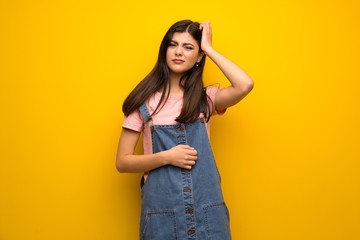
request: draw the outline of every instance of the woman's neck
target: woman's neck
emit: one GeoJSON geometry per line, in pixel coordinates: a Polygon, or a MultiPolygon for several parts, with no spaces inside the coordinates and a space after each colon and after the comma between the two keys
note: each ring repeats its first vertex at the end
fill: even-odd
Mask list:
{"type": "Polygon", "coordinates": [[[169,95],[171,96],[182,95],[183,93],[183,89],[180,84],[180,80],[181,76],[180,75],[178,76],[171,76],[170,79],[170,84],[171,86],[169,95]]]}

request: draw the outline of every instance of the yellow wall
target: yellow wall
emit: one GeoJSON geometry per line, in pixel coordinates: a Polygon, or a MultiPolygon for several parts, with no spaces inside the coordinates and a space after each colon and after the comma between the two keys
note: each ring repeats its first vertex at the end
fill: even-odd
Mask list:
{"type": "MultiPolygon", "coordinates": [[[[255,90],[240,104],[232,108],[222,117],[213,118],[212,142],[222,176],[224,193],[231,215],[231,225],[234,239],[251,240],[360,240],[360,154],[359,147],[360,123],[359,22],[359,2],[350,0],[304,1],[259,0],[245,1],[116,1],[112,0],[90,1],[1,0],[0,5],[0,240],[122,239],[127,240],[137,239],[139,207],[139,174],[118,174],[115,168],[115,157],[122,119],[121,105],[130,90],[154,66],[160,41],[170,25],[179,19],[210,20],[213,25],[213,46],[243,67],[255,80],[255,90]]],[[[206,83],[220,83],[223,87],[228,83],[217,68],[208,60],[205,73],[206,83]]]]}

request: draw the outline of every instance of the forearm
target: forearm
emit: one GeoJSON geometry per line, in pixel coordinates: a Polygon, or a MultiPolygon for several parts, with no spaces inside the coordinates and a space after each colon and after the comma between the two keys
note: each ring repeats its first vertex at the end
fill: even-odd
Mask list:
{"type": "Polygon", "coordinates": [[[164,152],[157,152],[159,153],[140,155],[131,154],[119,156],[117,157],[116,166],[119,172],[129,172],[127,173],[144,172],[149,171],[167,164],[166,159],[166,153],[164,152]]]}
{"type": "Polygon", "coordinates": [[[136,155],[132,152],[124,153],[121,151],[119,151],[117,157],[116,166],[119,172],[144,172],[152,170],[166,165],[170,165],[190,170],[195,163],[197,159],[197,151],[192,147],[188,145],[184,145],[180,144],[173,147],[167,150],[152,154],[136,155]]]}
{"type": "Polygon", "coordinates": [[[208,49],[204,49],[205,54],[217,65],[231,84],[231,87],[238,92],[239,92],[240,95],[249,92],[253,87],[253,81],[250,77],[243,69],[227,58],[218,52],[214,49],[210,47],[208,49]]]}

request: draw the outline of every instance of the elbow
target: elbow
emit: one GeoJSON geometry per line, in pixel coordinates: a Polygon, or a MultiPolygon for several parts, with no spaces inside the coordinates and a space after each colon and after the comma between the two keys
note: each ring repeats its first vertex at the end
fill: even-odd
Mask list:
{"type": "Polygon", "coordinates": [[[119,173],[124,173],[125,172],[123,167],[122,166],[122,165],[117,162],[116,163],[116,168],[119,173]]]}
{"type": "Polygon", "coordinates": [[[120,165],[116,164],[116,168],[119,173],[127,173],[126,169],[120,165]]]}
{"type": "Polygon", "coordinates": [[[250,79],[242,86],[242,88],[239,94],[240,95],[240,99],[241,99],[246,96],[253,90],[254,86],[254,82],[250,79]]]}
{"type": "Polygon", "coordinates": [[[254,87],[254,81],[250,79],[249,79],[247,83],[246,84],[245,88],[245,92],[248,93],[252,91],[254,87]]]}
{"type": "Polygon", "coordinates": [[[117,171],[121,173],[126,173],[126,171],[127,173],[126,168],[121,160],[121,159],[119,156],[116,160],[116,167],[117,171]]]}
{"type": "Polygon", "coordinates": [[[242,99],[251,92],[254,87],[254,82],[250,79],[245,83],[243,83],[241,87],[237,90],[236,94],[238,97],[239,102],[242,99]]]}

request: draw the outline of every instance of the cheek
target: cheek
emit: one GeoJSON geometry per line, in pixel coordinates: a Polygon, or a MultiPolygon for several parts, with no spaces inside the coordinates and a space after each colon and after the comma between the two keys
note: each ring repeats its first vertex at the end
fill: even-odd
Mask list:
{"type": "Polygon", "coordinates": [[[187,56],[188,60],[191,60],[193,62],[197,62],[198,56],[198,54],[196,53],[191,53],[187,56]]]}
{"type": "Polygon", "coordinates": [[[166,56],[166,62],[170,61],[168,60],[171,59],[171,52],[168,50],[167,49],[166,56]]]}

